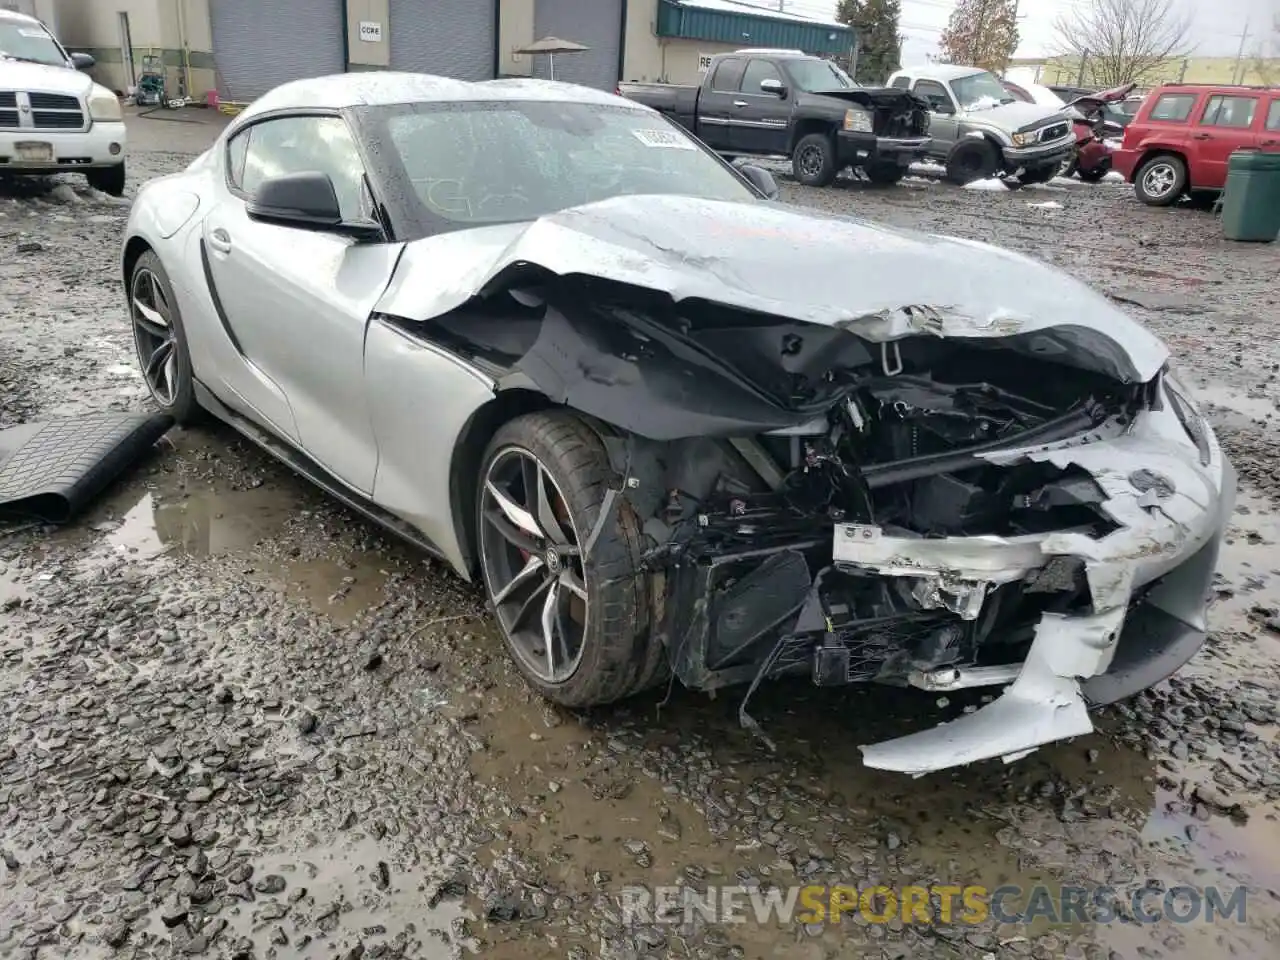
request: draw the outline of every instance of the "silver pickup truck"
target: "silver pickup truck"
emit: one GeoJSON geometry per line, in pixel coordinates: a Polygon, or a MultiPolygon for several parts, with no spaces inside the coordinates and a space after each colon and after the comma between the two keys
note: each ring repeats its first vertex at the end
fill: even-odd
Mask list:
{"type": "Polygon", "coordinates": [[[1075,142],[1071,120],[1062,109],[1024,102],[1013,96],[996,75],[975,67],[935,64],[898,71],[891,75],[888,86],[911,91],[931,104],[929,158],[945,164],[949,181],[961,184],[998,175],[1015,176],[1023,183],[1043,183],[1053,178],[1073,153],[1075,142]]]}

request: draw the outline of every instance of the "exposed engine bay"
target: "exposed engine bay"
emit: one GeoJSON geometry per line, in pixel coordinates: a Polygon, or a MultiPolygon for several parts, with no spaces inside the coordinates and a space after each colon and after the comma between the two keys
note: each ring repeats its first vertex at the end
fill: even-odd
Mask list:
{"type": "Polygon", "coordinates": [[[993,755],[1014,759],[1043,742],[1090,731],[1085,701],[1108,702],[1107,670],[1130,659],[1139,673],[1187,631],[1203,630],[1203,596],[1216,556],[1217,516],[1206,516],[1196,479],[1217,455],[1191,405],[1160,373],[1145,382],[1129,375],[1112,342],[1084,326],[958,339],[927,332],[946,321],[937,307],[902,308],[917,334],[877,341],[856,332],[890,326],[892,317],[861,318],[845,326],[806,323],[583,276],[562,277],[520,266],[461,307],[427,322],[391,322],[491,370],[500,389],[532,388],[596,423],[618,478],[601,513],[601,525],[621,509],[633,512],[645,535],[644,571],[654,580],[654,621],[678,679],[697,690],[748,684],[740,715],[745,726],[758,729],[746,709],[751,693],[767,678],[802,674],[821,686],[873,681],[937,690],[1013,684],[995,704],[943,727],[863,749],[868,764],[917,774],[993,755]],[[1117,662],[1121,629],[1155,617],[1183,625],[1133,642],[1117,662]],[[1193,597],[1134,615],[1164,589],[1193,597]],[[1186,454],[1169,458],[1170,431],[1186,454]]]}

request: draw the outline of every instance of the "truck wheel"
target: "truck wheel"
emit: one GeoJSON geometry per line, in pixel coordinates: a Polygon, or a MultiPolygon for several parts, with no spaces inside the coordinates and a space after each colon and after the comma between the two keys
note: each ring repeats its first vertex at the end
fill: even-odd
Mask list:
{"type": "Polygon", "coordinates": [[[126,181],[126,164],[122,163],[109,167],[89,170],[85,173],[88,185],[93,189],[114,197],[120,197],[124,194],[126,181]]]}
{"type": "Polygon", "coordinates": [[[830,185],[836,178],[839,172],[836,163],[834,144],[830,135],[826,133],[812,133],[801,138],[794,151],[792,160],[795,179],[804,185],[822,187],[830,185]]]}
{"type": "Polygon", "coordinates": [[[994,146],[985,140],[972,139],[957,145],[948,158],[946,166],[948,181],[961,186],[977,180],[990,178],[996,174],[1000,167],[1000,158],[994,146]]]}
{"type": "Polygon", "coordinates": [[[870,182],[877,185],[888,186],[894,185],[901,181],[909,169],[894,162],[879,162],[867,165],[863,170],[870,182]]]}
{"type": "Polygon", "coordinates": [[[1160,154],[1145,162],[1134,176],[1135,195],[1142,203],[1152,206],[1169,206],[1176,202],[1185,190],[1187,183],[1187,169],[1183,159],[1171,154],[1160,154]]]}
{"type": "Polygon", "coordinates": [[[1111,166],[1109,162],[1104,162],[1089,170],[1078,170],[1079,179],[1087,183],[1098,183],[1110,172],[1111,166]]]}
{"type": "Polygon", "coordinates": [[[528,683],[545,698],[571,708],[607,704],[650,687],[666,674],[665,648],[650,628],[649,578],[641,570],[642,543],[641,524],[624,500],[616,499],[601,523],[601,515],[614,473],[600,438],[581,418],[561,411],[522,415],[500,428],[486,449],[478,479],[477,528],[483,585],[511,658],[528,683]],[[581,552],[600,523],[588,556],[581,552]]]}

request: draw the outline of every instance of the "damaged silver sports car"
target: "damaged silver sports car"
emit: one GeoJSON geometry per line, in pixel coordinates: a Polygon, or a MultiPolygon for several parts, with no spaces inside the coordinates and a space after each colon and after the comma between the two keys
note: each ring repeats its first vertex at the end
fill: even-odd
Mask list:
{"type": "Polygon", "coordinates": [[[1181,667],[1204,642],[1206,597],[1236,488],[1233,471],[1158,340],[1091,289],[1046,265],[1000,249],[782,206],[767,171],[733,167],[645,106],[570,85],[519,79],[475,83],[391,73],[318,78],[282,86],[250,106],[187,171],[146,184],[132,209],[121,265],[139,360],[155,402],[183,423],[211,413],[346,502],[482,583],[516,667],[544,697],[576,707],[615,701],[671,676],[698,690],[739,685],[744,703],[761,682],[796,674],[820,686],[876,682],[941,691],[982,685],[1003,690],[989,705],[954,722],[862,749],[868,765],[917,774],[989,757],[1017,758],[1040,744],[1090,731],[1089,708],[1140,691],[1181,667]]]}

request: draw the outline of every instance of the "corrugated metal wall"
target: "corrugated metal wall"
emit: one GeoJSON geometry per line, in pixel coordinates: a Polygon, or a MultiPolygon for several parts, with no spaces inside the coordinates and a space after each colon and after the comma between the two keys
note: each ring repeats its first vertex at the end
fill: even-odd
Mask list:
{"type": "MultiPolygon", "coordinates": [[[[620,0],[535,0],[534,40],[550,36],[582,44],[591,49],[582,52],[555,55],[555,79],[612,91],[619,80],[619,64],[623,25],[623,6],[620,0]]],[[[534,76],[548,78],[548,59],[546,55],[537,55],[533,61],[534,76]]]]}
{"type": "Polygon", "coordinates": [[[496,25],[494,0],[391,0],[389,19],[391,67],[396,70],[427,73],[467,80],[493,79],[496,25]]]}
{"type": "Polygon", "coordinates": [[[762,16],[732,13],[689,6],[663,0],[658,4],[657,36],[728,43],[746,47],[764,47],[778,49],[799,49],[811,53],[848,53],[853,44],[853,33],[848,27],[828,26],[768,18],[766,10],[762,16]]]}
{"type": "Polygon", "coordinates": [[[292,80],[345,72],[343,4],[338,0],[214,0],[209,5],[209,11],[219,94],[226,101],[246,101],[254,99],[281,84],[292,80]]]}

